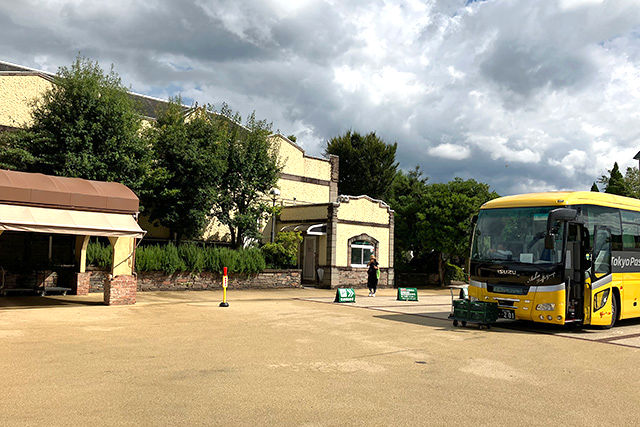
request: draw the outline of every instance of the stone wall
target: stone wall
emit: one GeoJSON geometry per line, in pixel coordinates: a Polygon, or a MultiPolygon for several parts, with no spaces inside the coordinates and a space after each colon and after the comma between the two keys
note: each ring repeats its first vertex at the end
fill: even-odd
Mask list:
{"type": "MultiPolygon", "coordinates": [[[[140,272],[137,278],[137,287],[139,291],[149,291],[164,290],[169,291],[222,289],[222,275],[215,273],[203,272],[194,274],[185,272],[175,273],[170,275],[160,272],[140,272]]],[[[268,288],[284,288],[301,287],[301,269],[280,270],[267,269],[260,273],[251,275],[243,274],[229,274],[229,289],[268,288]]],[[[103,292],[105,281],[108,277],[108,271],[92,270],[90,279],[90,292],[103,292]]]]}
{"type": "Polygon", "coordinates": [[[107,279],[109,275],[108,271],[99,270],[88,267],[86,274],[89,275],[89,282],[90,292],[103,292],[104,288],[104,284],[107,279]]]}
{"type": "MultiPolygon", "coordinates": [[[[337,267],[338,275],[338,287],[367,288],[368,275],[367,273],[368,269],[364,268],[342,267],[337,267]]],[[[385,268],[380,268],[380,277],[378,281],[378,288],[394,287],[393,278],[393,269],[385,268]]]]}

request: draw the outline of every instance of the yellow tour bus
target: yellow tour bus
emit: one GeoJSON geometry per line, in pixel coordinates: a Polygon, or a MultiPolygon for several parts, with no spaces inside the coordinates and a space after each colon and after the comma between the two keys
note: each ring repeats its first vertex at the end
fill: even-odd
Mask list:
{"type": "Polygon", "coordinates": [[[579,191],[537,193],[503,197],[485,203],[474,220],[471,247],[469,296],[473,299],[498,303],[500,317],[553,324],[596,325],[612,327],[617,320],[640,317],[640,200],[603,193],[579,191]]]}

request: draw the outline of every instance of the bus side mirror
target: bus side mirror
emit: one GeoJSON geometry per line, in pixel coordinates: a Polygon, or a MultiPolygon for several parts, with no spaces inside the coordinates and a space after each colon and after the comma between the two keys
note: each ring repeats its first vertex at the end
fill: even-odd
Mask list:
{"type": "Polygon", "coordinates": [[[555,248],[555,236],[549,232],[545,235],[545,249],[552,250],[556,249],[555,248]]]}
{"type": "Polygon", "coordinates": [[[547,223],[547,234],[549,234],[556,222],[561,221],[572,221],[576,219],[577,215],[577,210],[573,209],[565,208],[558,208],[551,211],[548,216],[547,223]]]}
{"type": "Polygon", "coordinates": [[[559,221],[571,221],[576,219],[577,215],[577,210],[568,208],[558,208],[551,211],[548,216],[547,223],[545,239],[545,249],[553,250],[555,247],[555,240],[554,236],[557,232],[557,227],[555,230],[554,227],[555,223],[559,221]]]}

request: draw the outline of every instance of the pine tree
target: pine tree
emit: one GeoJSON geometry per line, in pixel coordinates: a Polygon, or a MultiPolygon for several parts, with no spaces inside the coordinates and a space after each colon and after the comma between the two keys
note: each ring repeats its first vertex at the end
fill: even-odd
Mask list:
{"type": "Polygon", "coordinates": [[[595,182],[594,182],[592,186],[590,191],[595,192],[600,192],[599,188],[598,187],[595,182]]]}
{"type": "Polygon", "coordinates": [[[607,193],[625,196],[629,196],[629,192],[625,181],[623,176],[620,171],[616,161],[613,168],[610,172],[609,179],[605,191],[607,193]]]}

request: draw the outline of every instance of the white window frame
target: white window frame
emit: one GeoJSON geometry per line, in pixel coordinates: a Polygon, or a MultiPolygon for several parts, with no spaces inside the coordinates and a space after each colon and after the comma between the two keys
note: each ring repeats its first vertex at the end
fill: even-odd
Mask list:
{"type": "Polygon", "coordinates": [[[357,264],[351,263],[351,267],[367,267],[367,264],[363,258],[362,259],[363,253],[362,249],[369,249],[373,255],[374,253],[375,255],[375,246],[372,244],[368,243],[366,244],[351,244],[349,250],[350,248],[350,259],[352,259],[352,250],[355,249],[359,249],[361,250],[361,254],[360,259],[366,263],[361,264],[357,264]]]}

